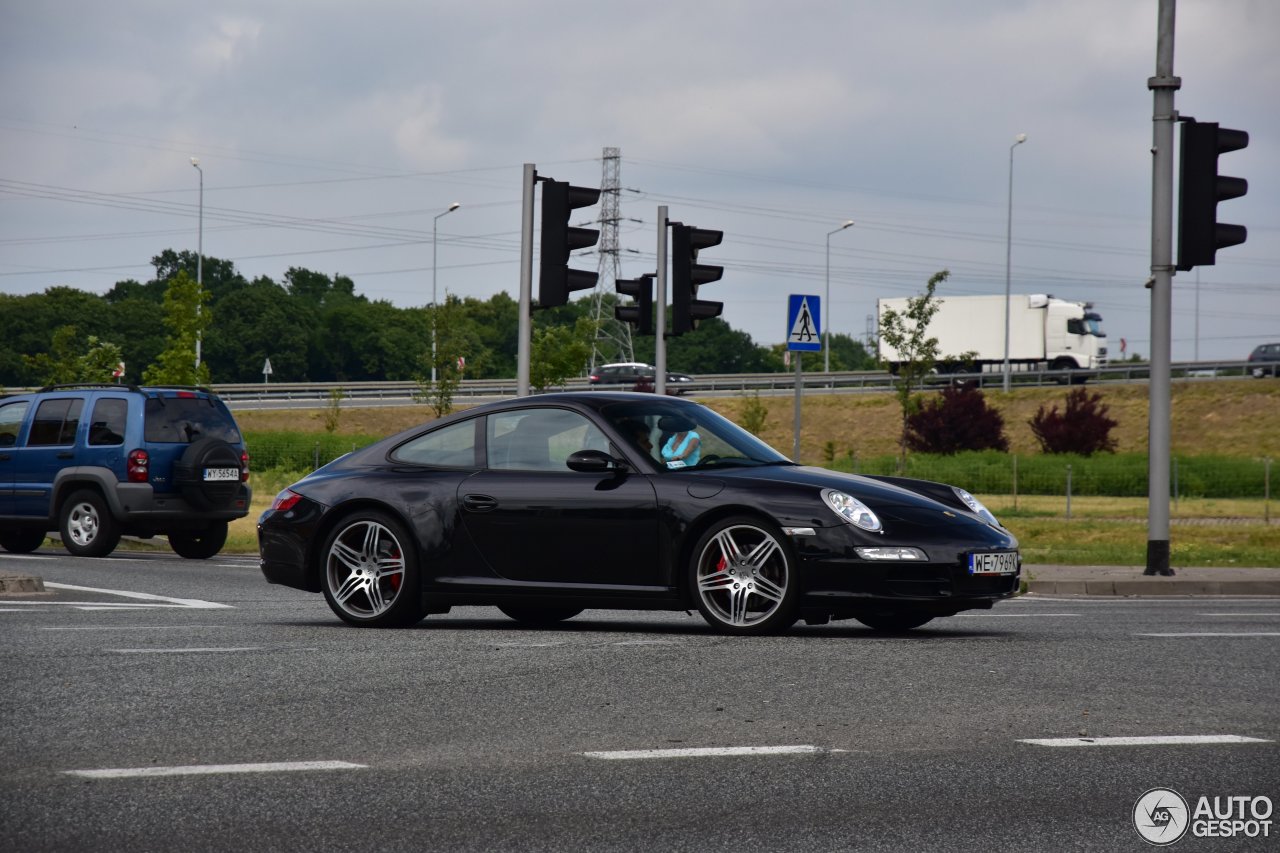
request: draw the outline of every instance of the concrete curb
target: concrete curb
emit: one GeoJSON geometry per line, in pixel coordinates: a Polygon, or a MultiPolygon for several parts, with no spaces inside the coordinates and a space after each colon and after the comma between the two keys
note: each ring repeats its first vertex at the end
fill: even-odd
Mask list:
{"type": "Polygon", "coordinates": [[[0,594],[22,594],[45,593],[46,591],[43,580],[39,576],[0,571],[0,594]]]}
{"type": "Polygon", "coordinates": [[[1174,578],[1151,577],[1138,579],[1054,580],[1034,580],[1027,582],[1028,593],[1063,595],[1125,597],[1142,596],[1280,596],[1280,581],[1233,580],[1225,581],[1195,580],[1181,580],[1174,578]]]}

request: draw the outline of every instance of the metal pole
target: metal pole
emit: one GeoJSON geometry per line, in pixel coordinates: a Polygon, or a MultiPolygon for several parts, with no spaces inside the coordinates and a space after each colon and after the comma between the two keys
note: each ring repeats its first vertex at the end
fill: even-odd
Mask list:
{"type": "Polygon", "coordinates": [[[453,202],[447,210],[433,217],[433,232],[432,245],[433,249],[432,268],[432,341],[431,382],[435,385],[437,378],[437,313],[438,315],[436,282],[437,272],[437,227],[439,218],[451,213],[459,207],[461,203],[453,202]]]}
{"type": "Polygon", "coordinates": [[[846,229],[855,224],[853,220],[847,220],[838,228],[826,234],[826,286],[824,308],[825,316],[823,336],[824,372],[830,373],[830,349],[829,342],[831,331],[831,319],[833,315],[830,294],[830,237],[835,234],[846,229]]]}
{"type": "Polygon", "coordinates": [[[1003,372],[1003,392],[1009,392],[1011,383],[1010,369],[1010,325],[1011,303],[1011,238],[1014,149],[1026,141],[1027,135],[1023,133],[1018,135],[1009,150],[1008,192],[1006,246],[1006,268],[1004,349],[1003,372]]]}
{"type": "Polygon", "coordinates": [[[522,194],[522,215],[519,310],[517,353],[517,396],[528,396],[530,392],[530,366],[532,287],[532,261],[534,186],[537,176],[535,164],[527,163],[523,165],[522,194]]]}
{"type": "Polygon", "coordinates": [[[1149,387],[1149,526],[1145,575],[1174,575],[1170,562],[1171,344],[1172,237],[1173,153],[1176,90],[1180,87],[1180,79],[1173,75],[1174,58],[1175,0],[1159,0],[1156,75],[1148,80],[1148,88],[1153,91],[1153,168],[1151,266],[1151,359],[1149,387]]]}
{"type": "MultiPolygon", "coordinates": [[[[202,275],[202,261],[203,253],[202,244],[203,222],[203,172],[197,160],[194,156],[191,160],[192,165],[199,172],[198,252],[197,275],[197,298],[196,313],[198,318],[201,313],[201,303],[203,298],[202,275]]],[[[202,348],[202,331],[197,327],[195,346],[195,367],[198,371],[201,364],[202,348]]]]}
{"type": "Polygon", "coordinates": [[[668,207],[664,205],[657,208],[657,277],[654,307],[655,317],[655,375],[654,388],[655,394],[665,395],[667,358],[666,351],[667,315],[667,243],[668,207]]]}
{"type": "Polygon", "coordinates": [[[800,455],[802,420],[802,397],[803,381],[802,368],[803,354],[800,350],[793,353],[795,364],[795,380],[793,457],[792,461],[798,464],[800,460],[800,455]]]}

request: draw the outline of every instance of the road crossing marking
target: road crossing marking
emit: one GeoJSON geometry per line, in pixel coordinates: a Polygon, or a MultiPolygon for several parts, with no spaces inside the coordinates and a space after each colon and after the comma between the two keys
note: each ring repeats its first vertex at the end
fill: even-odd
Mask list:
{"type": "Polygon", "coordinates": [[[1020,739],[1019,742],[1033,745],[1051,747],[1125,746],[1230,744],[1245,743],[1269,743],[1273,741],[1264,739],[1232,735],[1211,735],[1207,736],[1143,736],[1121,737],[1082,737],[1039,739],[1020,739]]]}
{"type": "MultiPolygon", "coordinates": [[[[185,599],[161,596],[147,593],[95,588],[66,584],[45,582],[46,588],[60,589],[69,591],[97,593],[117,596],[154,603],[143,605],[139,604],[77,603],[66,603],[78,607],[87,608],[120,607],[124,606],[175,607],[197,609],[235,609],[230,605],[196,599],[185,599]]],[[[40,602],[43,604],[58,603],[62,602],[40,602]]]]}
{"type": "Polygon", "coordinates": [[[64,774],[85,778],[105,779],[110,778],[135,778],[177,776],[319,771],[366,769],[367,765],[336,761],[312,761],[308,762],[289,762],[156,767],[75,770],[63,771],[64,774]]]}

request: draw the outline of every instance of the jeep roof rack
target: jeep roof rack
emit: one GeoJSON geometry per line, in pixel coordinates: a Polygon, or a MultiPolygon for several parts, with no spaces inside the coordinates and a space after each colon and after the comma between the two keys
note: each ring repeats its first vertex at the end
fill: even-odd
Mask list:
{"type": "Polygon", "coordinates": [[[47,385],[38,389],[35,393],[45,393],[57,390],[80,389],[124,389],[135,392],[140,391],[139,387],[133,384],[85,382],[71,383],[47,385]]]}

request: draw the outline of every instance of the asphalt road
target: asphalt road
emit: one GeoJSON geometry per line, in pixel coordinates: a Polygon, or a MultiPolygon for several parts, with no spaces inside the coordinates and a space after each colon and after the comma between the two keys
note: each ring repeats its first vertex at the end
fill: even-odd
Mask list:
{"type": "MultiPolygon", "coordinates": [[[[85,560],[48,549],[30,557],[0,554],[0,569],[37,570],[50,594],[0,597],[0,850],[485,850],[984,850],[1147,850],[1133,823],[1134,805],[1152,787],[1173,788],[1194,808],[1199,798],[1280,797],[1280,600],[1228,598],[1161,600],[1028,597],[934,623],[910,636],[881,637],[850,621],[797,629],[785,636],[743,640],[714,636],[695,615],[590,611],[554,630],[526,630],[491,610],[467,607],[398,632],[349,629],[329,612],[321,597],[266,585],[249,557],[187,562],[165,554],[85,560]],[[1228,742],[1114,744],[1108,737],[1228,738],[1228,742]]],[[[1280,816],[1271,814],[1270,838],[1182,838],[1176,850],[1276,850],[1280,816]]]]}

